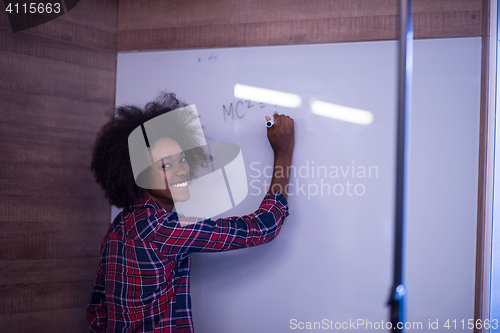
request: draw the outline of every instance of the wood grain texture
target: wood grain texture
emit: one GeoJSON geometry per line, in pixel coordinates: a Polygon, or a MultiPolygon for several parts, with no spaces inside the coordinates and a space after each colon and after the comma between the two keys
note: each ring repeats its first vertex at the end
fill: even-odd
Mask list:
{"type": "MultiPolygon", "coordinates": [[[[48,42],[52,39],[60,42],[61,46],[66,45],[73,44],[104,51],[114,51],[116,44],[116,34],[101,30],[85,26],[80,26],[74,23],[62,21],[63,15],[62,17],[50,22],[50,24],[43,24],[41,25],[14,35],[15,36],[30,36],[42,38],[48,42]]],[[[12,34],[12,31],[8,23],[10,22],[0,19],[0,29],[5,32],[12,34]]]]}
{"type": "Polygon", "coordinates": [[[100,102],[111,106],[114,102],[114,89],[116,77],[116,71],[102,70],[48,59],[28,56],[23,54],[0,51],[0,57],[2,60],[2,80],[0,80],[0,89],[8,90],[18,92],[22,92],[29,95],[45,95],[63,97],[80,100],[88,100],[94,102],[100,102]]]}
{"type": "MultiPolygon", "coordinates": [[[[62,196],[54,200],[38,193],[38,195],[30,196],[24,194],[21,196],[10,195],[4,196],[0,203],[0,209],[1,213],[0,222],[9,222],[22,223],[26,222],[35,224],[38,223],[56,223],[70,219],[68,212],[71,212],[71,219],[72,223],[89,223],[93,225],[102,225],[95,232],[96,236],[96,240],[100,240],[100,236],[104,235],[107,225],[102,222],[103,218],[103,212],[107,212],[109,205],[105,199],[100,195],[94,198],[79,198],[72,196],[62,196]],[[26,200],[29,204],[29,209],[27,209],[28,204],[20,204],[20,199],[26,200]]],[[[95,255],[99,254],[96,251],[95,255]]]]}
{"type": "Polygon", "coordinates": [[[86,322],[86,318],[80,315],[85,312],[85,307],[79,307],[77,308],[72,308],[56,310],[29,312],[1,315],[0,313],[0,321],[5,332],[30,333],[63,332],[89,333],[86,322]]]}
{"type": "MultiPolygon", "coordinates": [[[[95,132],[99,127],[103,123],[108,119],[109,113],[113,111],[113,107],[108,103],[79,99],[74,99],[63,96],[59,96],[24,94],[23,92],[0,89],[0,111],[2,115],[1,120],[9,122],[18,126],[28,124],[36,118],[36,126],[47,128],[52,130],[74,130],[95,132]],[[80,117],[82,113],[86,114],[86,117],[80,117]]],[[[17,138],[16,142],[21,142],[25,139],[27,144],[32,143],[27,136],[17,138]]],[[[45,137],[36,137],[33,133],[31,140],[43,140],[45,137]]],[[[87,146],[93,144],[88,141],[87,146]]]]}
{"type": "MultiPolygon", "coordinates": [[[[119,10],[118,31],[152,29],[188,26],[199,26],[250,23],[294,21],[314,19],[368,17],[394,15],[398,14],[397,0],[337,0],[333,1],[317,0],[308,1],[296,0],[274,0],[230,1],[226,0],[208,1],[198,0],[192,1],[132,0],[120,0],[119,10]]],[[[444,12],[481,11],[481,0],[413,0],[413,7],[415,15],[444,12]]]]}
{"type": "Polygon", "coordinates": [[[99,222],[95,223],[77,223],[68,218],[66,223],[58,222],[45,223],[23,222],[0,222],[3,231],[3,235],[0,239],[0,260],[26,260],[45,259],[76,258],[95,258],[99,255],[99,251],[102,239],[108,227],[99,222]]]}
{"type": "Polygon", "coordinates": [[[89,170],[92,146],[97,132],[107,118],[106,114],[114,107],[116,71],[116,52],[117,0],[84,0],[68,13],[55,20],[31,29],[13,34],[5,13],[0,14],[0,101],[0,213],[0,258],[0,310],[1,332],[88,332],[85,312],[99,260],[100,243],[109,225],[110,207],[89,170]]]}
{"type": "MultiPolygon", "coordinates": [[[[397,39],[397,0],[377,0],[295,1],[276,0],[268,1],[262,0],[230,1],[226,0],[210,1],[171,1],[147,0],[139,1],[121,0],[119,5],[117,51],[168,49],[297,44],[384,40],[397,39]]],[[[414,0],[414,16],[415,38],[473,37],[481,35],[481,0],[414,0]]]]}
{"type": "Polygon", "coordinates": [[[0,285],[0,291],[2,294],[2,301],[0,304],[0,314],[10,314],[26,312],[46,311],[48,309],[60,309],[80,307],[88,302],[92,287],[93,281],[88,280],[86,281],[70,281],[41,283],[37,282],[32,282],[25,284],[20,283],[11,285],[0,285]]]}
{"type": "MultiPolygon", "coordinates": [[[[483,318],[484,309],[483,308],[484,302],[483,298],[485,289],[490,287],[484,284],[484,260],[485,252],[492,249],[484,249],[485,239],[485,223],[491,223],[491,217],[487,217],[488,193],[486,192],[488,179],[488,144],[494,144],[494,142],[488,142],[489,138],[489,124],[495,119],[489,119],[489,108],[494,106],[489,106],[489,71],[490,61],[495,61],[489,57],[490,49],[489,17],[490,8],[490,4],[489,0],[482,0],[483,9],[482,12],[482,42],[481,65],[480,117],[479,146],[478,183],[478,198],[476,242],[475,292],[474,303],[474,322],[479,319],[482,323],[487,318],[483,318]]],[[[482,328],[474,327],[474,332],[477,333],[483,332],[482,328]]]]}
{"type": "Polygon", "coordinates": [[[0,278],[3,285],[27,284],[32,282],[33,278],[30,274],[26,274],[27,271],[37,271],[37,283],[61,282],[70,281],[89,281],[94,279],[99,263],[99,259],[93,258],[73,258],[45,259],[0,261],[0,278]]]}
{"type": "Polygon", "coordinates": [[[62,42],[56,39],[42,39],[38,36],[30,34],[14,34],[6,29],[0,29],[0,39],[3,41],[0,45],[0,51],[3,51],[56,61],[90,68],[94,68],[114,72],[115,70],[116,52],[113,50],[99,50],[99,49],[69,42],[62,42]]]}
{"type": "MultiPolygon", "coordinates": [[[[110,32],[112,34],[116,34],[117,22],[117,12],[118,0],[80,0],[75,8],[74,8],[65,15],[61,16],[61,21],[70,22],[80,27],[89,27],[93,29],[110,32]]],[[[96,39],[98,36],[94,36],[96,39]]],[[[37,28],[33,28],[32,30],[37,28]]]]}
{"type": "MultiPolygon", "coordinates": [[[[14,165],[19,168],[19,172],[28,171],[37,173],[42,171],[42,166],[46,166],[64,168],[84,169],[88,170],[90,166],[92,146],[92,142],[95,138],[95,134],[98,129],[93,126],[88,128],[72,129],[67,129],[60,127],[45,126],[41,124],[23,123],[20,121],[10,121],[11,126],[5,128],[0,135],[0,139],[6,142],[13,142],[8,147],[4,146],[0,148],[1,155],[0,160],[1,164],[0,169],[5,170],[11,168],[5,164],[14,165]],[[32,151],[33,147],[37,147],[37,151],[32,151]],[[24,133],[24,131],[28,129],[31,131],[24,133]],[[40,167],[40,171],[35,170],[40,167]]],[[[45,118],[38,115],[32,118],[45,118]]],[[[64,177],[64,172],[62,172],[60,177],[64,177]]],[[[87,175],[91,176],[90,169],[87,175]]],[[[54,172],[54,176],[57,176],[57,172],[54,172]]],[[[71,177],[71,171],[68,176],[71,177]]],[[[91,112],[88,116],[92,116],[91,112]]]]}

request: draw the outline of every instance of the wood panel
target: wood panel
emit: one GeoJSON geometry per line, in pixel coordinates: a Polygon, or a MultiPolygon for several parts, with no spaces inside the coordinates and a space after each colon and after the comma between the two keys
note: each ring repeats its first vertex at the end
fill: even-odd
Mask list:
{"type": "MultiPolygon", "coordinates": [[[[116,34],[117,22],[117,12],[118,0],[80,0],[77,6],[67,14],[61,17],[61,21],[70,22],[78,26],[78,30],[88,26],[93,29],[97,29],[102,32],[109,32],[112,34],[116,34]]],[[[108,45],[107,48],[111,48],[116,45],[108,45]]],[[[34,31],[41,26],[29,30],[34,31]]],[[[100,38],[97,36],[93,36],[93,38],[100,38]]]]}
{"type": "MultiPolygon", "coordinates": [[[[59,221],[64,221],[70,219],[74,224],[83,223],[102,224],[102,212],[107,210],[110,207],[106,200],[100,195],[94,198],[79,198],[72,196],[64,196],[60,197],[55,201],[39,194],[32,196],[24,194],[21,197],[28,202],[30,209],[26,209],[27,204],[19,204],[20,197],[12,195],[4,196],[0,203],[0,222],[7,222],[16,221],[15,223],[29,222],[32,223],[56,223],[59,221]],[[67,213],[71,211],[71,218],[67,213]]],[[[96,230],[96,234],[103,233],[107,227],[104,223],[100,228],[102,230],[96,230]]],[[[97,255],[99,249],[95,248],[95,255],[97,255]]],[[[96,235],[97,240],[100,236],[96,235]]]]}
{"type": "Polygon", "coordinates": [[[95,48],[91,48],[81,44],[67,43],[63,43],[59,40],[53,39],[41,39],[39,36],[27,34],[14,34],[7,29],[0,29],[0,39],[3,41],[0,45],[0,51],[6,51],[20,55],[20,54],[72,64],[89,68],[94,68],[114,72],[115,70],[116,51],[112,50],[102,50],[95,48]]]}
{"type": "MultiPolygon", "coordinates": [[[[22,32],[21,34],[15,34],[16,38],[24,38],[16,36],[31,36],[41,38],[49,42],[49,38],[52,39],[57,40],[60,45],[84,45],[90,48],[94,48],[103,51],[105,50],[113,52],[116,44],[116,34],[90,27],[82,26],[69,22],[61,21],[67,15],[65,15],[47,24],[44,24],[22,32]]],[[[10,34],[12,33],[8,20],[0,20],[0,29],[10,34]]],[[[27,46],[22,44],[21,44],[17,46],[27,46]]]]}
{"type": "Polygon", "coordinates": [[[72,223],[59,221],[59,223],[53,222],[48,223],[20,222],[0,222],[4,236],[0,237],[0,260],[23,260],[46,259],[73,258],[95,258],[99,253],[102,237],[107,229],[107,227],[101,223],[72,223]]]}
{"type": "Polygon", "coordinates": [[[32,282],[25,284],[0,285],[0,291],[2,294],[2,301],[0,304],[0,313],[5,315],[10,314],[28,312],[44,311],[48,309],[60,309],[80,307],[88,302],[93,281],[88,280],[86,281],[78,281],[48,282],[46,283],[32,282]]]}
{"type": "MultiPolygon", "coordinates": [[[[173,1],[151,0],[136,1],[132,0],[121,0],[119,10],[118,31],[153,29],[188,26],[200,26],[251,23],[294,21],[315,19],[365,17],[390,16],[398,14],[397,0],[340,0],[330,1],[318,0],[314,1],[288,0],[277,0],[229,1],[225,0],[209,1],[173,1]]],[[[430,13],[474,11],[481,11],[481,0],[413,0],[414,15],[430,13]]]]}
{"type": "MultiPolygon", "coordinates": [[[[96,101],[69,98],[65,96],[35,95],[26,95],[18,91],[6,90],[0,89],[0,99],[2,103],[0,107],[2,114],[1,120],[19,124],[24,124],[35,117],[38,118],[37,126],[53,129],[94,131],[99,128],[100,124],[104,123],[107,119],[106,111],[112,112],[112,108],[108,102],[104,103],[96,101]],[[83,118],[78,115],[84,113],[88,116],[83,118]],[[64,111],[56,112],[57,108],[64,111]]],[[[26,138],[27,144],[31,144],[26,136],[21,138],[17,138],[16,142],[22,138],[26,138]]],[[[38,141],[44,137],[37,137],[38,141]]]]}
{"type": "Polygon", "coordinates": [[[107,227],[101,223],[73,223],[53,222],[49,223],[19,222],[15,223],[9,222],[0,222],[3,232],[5,236],[0,237],[0,260],[23,260],[46,259],[71,258],[85,258],[98,256],[102,238],[107,229],[107,227]]]}
{"type": "MultiPolygon", "coordinates": [[[[25,123],[14,121],[10,121],[11,126],[7,127],[0,135],[0,139],[4,140],[8,140],[13,143],[7,147],[1,147],[0,151],[4,153],[0,159],[3,163],[7,161],[11,164],[17,164],[23,169],[32,167],[34,169],[40,167],[40,163],[52,166],[82,168],[87,169],[90,165],[90,158],[92,146],[92,142],[95,138],[95,133],[98,128],[91,127],[86,129],[68,129],[25,123]],[[31,148],[37,144],[40,148],[33,152],[31,148]],[[23,133],[29,126],[30,131],[27,133],[23,133]],[[67,154],[70,150],[72,152],[71,157],[67,154]]],[[[0,165],[0,169],[9,168],[9,165],[0,165]]],[[[45,118],[38,115],[34,118],[45,118]]],[[[90,118],[93,113],[89,113],[90,118]]],[[[7,121],[1,121],[3,124],[7,121]]]]}
{"type": "MultiPolygon", "coordinates": [[[[489,294],[490,284],[484,282],[489,280],[489,276],[484,276],[485,270],[484,265],[491,265],[490,261],[485,259],[485,257],[490,258],[491,246],[491,242],[485,238],[492,235],[486,235],[486,223],[491,223],[492,211],[492,198],[493,169],[494,125],[495,119],[494,103],[490,105],[490,101],[495,101],[490,96],[496,92],[491,88],[490,77],[490,61],[495,61],[495,59],[490,59],[490,13],[491,9],[490,0],[482,0],[483,9],[482,28],[481,78],[480,113],[479,163],[478,164],[478,198],[477,221],[476,244],[475,291],[474,317],[475,321],[484,322],[485,319],[489,319],[489,294]]],[[[485,332],[484,328],[474,327],[474,333],[485,332]]]]}
{"type": "Polygon", "coordinates": [[[64,97],[73,99],[100,102],[110,106],[114,104],[114,92],[112,88],[114,87],[116,78],[116,72],[107,70],[102,70],[74,64],[42,58],[27,56],[23,54],[0,51],[0,57],[5,68],[2,69],[2,80],[0,80],[0,89],[21,92],[31,95],[44,95],[64,97]]]}
{"type": "Polygon", "coordinates": [[[116,69],[116,48],[117,0],[84,0],[68,13],[55,20],[19,33],[12,33],[6,15],[0,14],[0,101],[0,212],[0,293],[0,319],[3,330],[10,332],[88,332],[85,312],[99,260],[100,245],[110,220],[110,207],[89,170],[92,146],[97,132],[107,118],[105,114],[114,108],[116,69]]]}
{"type": "Polygon", "coordinates": [[[17,314],[0,315],[0,321],[5,332],[31,333],[62,332],[89,333],[86,323],[86,318],[81,316],[80,314],[85,312],[85,308],[80,307],[78,308],[74,308],[54,310],[19,313],[17,314]]]}
{"type": "Polygon", "coordinates": [[[26,274],[27,271],[37,271],[37,283],[63,282],[72,281],[89,281],[94,279],[97,269],[99,260],[95,256],[91,258],[66,258],[52,259],[16,260],[0,261],[0,279],[4,285],[28,284],[32,282],[33,278],[30,274],[26,274]]]}
{"type": "MultiPolygon", "coordinates": [[[[382,40],[397,39],[397,0],[359,0],[311,1],[263,0],[229,1],[225,0],[211,1],[172,1],[148,0],[140,1],[120,0],[118,15],[118,30],[117,45],[118,51],[169,49],[296,44],[382,40]]],[[[415,38],[471,37],[481,35],[481,0],[414,0],[414,13],[415,38]]]]}

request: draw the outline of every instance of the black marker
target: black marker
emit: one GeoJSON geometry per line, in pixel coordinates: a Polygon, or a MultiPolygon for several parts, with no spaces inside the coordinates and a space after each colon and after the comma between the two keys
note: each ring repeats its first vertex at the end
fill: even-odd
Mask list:
{"type": "Polygon", "coordinates": [[[266,117],[266,124],[267,128],[269,128],[273,126],[274,122],[274,120],[267,116],[266,117]]]}

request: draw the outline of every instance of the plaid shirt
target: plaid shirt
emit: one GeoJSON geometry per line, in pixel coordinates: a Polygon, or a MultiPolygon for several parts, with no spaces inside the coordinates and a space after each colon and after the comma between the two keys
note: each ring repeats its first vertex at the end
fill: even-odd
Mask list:
{"type": "Polygon", "coordinates": [[[267,243],[277,236],[285,217],[289,215],[286,198],[279,192],[270,192],[265,197],[257,211],[250,215],[213,220],[209,219],[186,225],[181,225],[176,212],[168,212],[152,199],[141,199],[116,217],[104,238],[101,249],[101,259],[87,311],[87,319],[91,332],[193,332],[190,290],[190,255],[194,252],[214,252],[238,249],[267,243]]]}

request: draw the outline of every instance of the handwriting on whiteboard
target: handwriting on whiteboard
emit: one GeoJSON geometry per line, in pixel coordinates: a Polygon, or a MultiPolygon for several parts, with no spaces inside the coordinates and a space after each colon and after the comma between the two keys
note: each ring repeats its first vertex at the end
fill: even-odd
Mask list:
{"type": "Polygon", "coordinates": [[[269,105],[265,103],[261,103],[255,102],[248,100],[244,101],[239,100],[235,104],[231,103],[226,107],[225,103],[222,107],[223,111],[224,122],[228,119],[234,120],[236,114],[237,119],[242,119],[245,115],[245,111],[253,107],[264,108],[269,105]]]}
{"type": "MultiPolygon", "coordinates": [[[[212,55],[208,57],[208,60],[214,60],[218,57],[216,56],[212,55]]],[[[198,62],[202,62],[204,58],[200,57],[198,58],[198,62]]]]}

